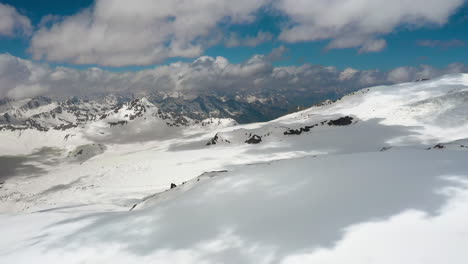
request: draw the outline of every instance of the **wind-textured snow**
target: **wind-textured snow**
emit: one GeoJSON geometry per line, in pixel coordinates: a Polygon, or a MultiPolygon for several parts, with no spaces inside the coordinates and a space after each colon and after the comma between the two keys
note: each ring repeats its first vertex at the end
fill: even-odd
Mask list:
{"type": "MultiPolygon", "coordinates": [[[[468,260],[468,129],[468,75],[448,75],[435,80],[369,88],[347,96],[336,102],[321,105],[268,122],[237,126],[221,120],[186,128],[175,129],[176,133],[155,127],[154,134],[138,134],[140,125],[148,132],[159,123],[145,124],[145,119],[111,130],[92,125],[95,130],[111,134],[107,137],[84,137],[91,127],[76,132],[77,139],[57,143],[51,147],[44,144],[38,149],[21,147],[20,155],[12,155],[2,147],[0,183],[0,263],[319,263],[386,263],[465,264],[468,260]],[[149,136],[131,139],[132,134],[149,136]],[[178,186],[170,189],[171,183],[178,186]]],[[[55,131],[41,133],[25,130],[16,142],[34,141],[28,133],[53,140],[55,131]]],[[[2,143],[14,134],[0,131],[2,143]]]]}

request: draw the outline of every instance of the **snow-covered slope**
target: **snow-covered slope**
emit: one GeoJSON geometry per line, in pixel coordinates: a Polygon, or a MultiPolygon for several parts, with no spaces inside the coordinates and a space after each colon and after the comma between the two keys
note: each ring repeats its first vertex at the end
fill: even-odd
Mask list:
{"type": "MultiPolygon", "coordinates": [[[[243,143],[253,135],[258,135],[266,142],[271,141],[276,142],[284,140],[284,135],[308,135],[307,141],[318,139],[317,135],[325,133],[339,131],[334,127],[346,127],[351,134],[360,128],[367,130],[366,135],[378,136],[383,134],[373,130],[384,127],[387,133],[392,131],[394,135],[401,134],[401,136],[389,136],[388,140],[380,141],[386,145],[404,146],[412,143],[419,144],[431,144],[438,141],[452,141],[468,137],[468,97],[468,75],[453,75],[430,81],[403,84],[388,87],[384,86],[365,89],[344,97],[336,102],[331,102],[280,118],[268,123],[244,126],[241,130],[217,134],[231,142],[243,143]]],[[[332,142],[325,142],[329,147],[332,142]]],[[[336,140],[340,139],[332,137],[336,140]]]]}
{"type": "MultiPolygon", "coordinates": [[[[334,102],[330,102],[268,122],[238,126],[222,120],[208,121],[181,127],[184,119],[171,126],[174,116],[168,117],[143,100],[128,103],[86,126],[74,128],[75,134],[59,144],[39,148],[22,155],[12,155],[3,147],[0,159],[0,211],[0,263],[195,263],[466,263],[468,238],[468,130],[468,75],[449,75],[435,80],[365,89],[334,102]]],[[[3,131],[1,136],[2,144],[11,131],[3,131]]],[[[44,135],[53,140],[56,132],[48,131],[44,135]]],[[[25,141],[24,132],[15,142],[25,141]]]]}

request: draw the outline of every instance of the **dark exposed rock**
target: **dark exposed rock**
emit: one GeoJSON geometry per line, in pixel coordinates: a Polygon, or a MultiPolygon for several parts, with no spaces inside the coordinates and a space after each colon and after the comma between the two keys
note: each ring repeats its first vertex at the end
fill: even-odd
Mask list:
{"type": "Polygon", "coordinates": [[[379,151],[382,152],[387,151],[393,148],[391,147],[384,147],[379,151]]]}
{"type": "Polygon", "coordinates": [[[78,124],[69,123],[67,124],[62,124],[54,127],[54,130],[60,130],[65,131],[65,130],[73,128],[78,127],[78,124]]]}
{"type": "Polygon", "coordinates": [[[305,132],[308,132],[315,127],[322,126],[326,124],[330,126],[344,126],[351,125],[353,121],[353,118],[349,116],[344,116],[346,117],[342,117],[335,120],[329,120],[321,121],[320,123],[309,126],[302,127],[297,129],[288,129],[282,134],[287,135],[300,135],[305,132]]]}
{"type": "Polygon", "coordinates": [[[215,145],[219,142],[218,141],[219,138],[217,133],[210,141],[206,143],[207,146],[214,145],[215,145]]]}
{"type": "Polygon", "coordinates": [[[302,134],[303,130],[302,132],[302,128],[300,129],[289,129],[283,133],[285,134],[283,135],[298,135],[302,134]]]}
{"type": "Polygon", "coordinates": [[[311,126],[307,126],[297,129],[289,129],[283,133],[285,134],[283,135],[300,135],[304,132],[310,132],[311,129],[319,125],[316,124],[311,126]]]}
{"type": "Polygon", "coordinates": [[[40,131],[45,132],[49,131],[49,128],[43,126],[33,119],[29,119],[24,123],[29,127],[27,128],[32,128],[37,130],[40,131]]]}
{"type": "Polygon", "coordinates": [[[75,134],[68,134],[64,137],[64,141],[65,139],[66,141],[75,136],[75,134]]]}
{"type": "MultiPolygon", "coordinates": [[[[441,143],[438,144],[432,147],[427,148],[427,150],[438,149],[446,149],[448,145],[449,147],[451,146],[455,147],[456,145],[452,143],[445,144],[441,143]]],[[[460,144],[461,145],[457,145],[461,148],[468,148],[468,146],[460,144]]]]}
{"type": "Polygon", "coordinates": [[[6,113],[2,116],[4,116],[6,122],[9,123],[11,122],[11,118],[9,114],[7,113],[6,113]]]}
{"type": "Polygon", "coordinates": [[[0,131],[21,131],[26,130],[29,128],[25,126],[20,126],[6,125],[2,125],[4,126],[0,126],[0,131]]]}
{"type": "Polygon", "coordinates": [[[112,127],[120,125],[125,125],[129,122],[125,120],[121,121],[115,122],[109,122],[108,124],[112,127]]]}
{"type": "Polygon", "coordinates": [[[173,189],[177,187],[177,185],[173,183],[171,183],[170,189],[173,189]]]}
{"type": "Polygon", "coordinates": [[[232,143],[229,140],[225,139],[221,139],[219,135],[219,133],[217,133],[210,141],[206,143],[207,146],[214,145],[215,145],[221,142],[232,143]]]}
{"type": "Polygon", "coordinates": [[[428,148],[428,150],[433,149],[442,149],[446,148],[444,145],[439,143],[440,144],[435,145],[434,147],[428,148]]]}
{"type": "Polygon", "coordinates": [[[258,144],[262,142],[262,137],[261,137],[257,135],[252,135],[249,139],[245,141],[245,143],[250,144],[258,144]]]}
{"type": "Polygon", "coordinates": [[[344,126],[351,125],[353,121],[353,118],[349,116],[345,116],[335,120],[330,120],[328,123],[329,126],[344,126]]]}

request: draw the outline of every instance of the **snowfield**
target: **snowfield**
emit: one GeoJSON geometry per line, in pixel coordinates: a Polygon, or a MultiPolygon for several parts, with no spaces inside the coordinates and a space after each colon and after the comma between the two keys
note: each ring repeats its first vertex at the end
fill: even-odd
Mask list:
{"type": "MultiPolygon", "coordinates": [[[[167,126],[159,119],[154,120],[143,114],[123,125],[108,127],[100,120],[65,131],[38,131],[33,129],[0,132],[0,263],[318,263],[385,263],[464,264],[468,262],[468,119],[468,75],[447,75],[434,80],[363,89],[336,102],[330,102],[265,123],[235,125],[229,120],[212,120],[205,123],[178,127],[167,126]]],[[[129,107],[114,115],[117,121],[136,114],[129,107]]]]}

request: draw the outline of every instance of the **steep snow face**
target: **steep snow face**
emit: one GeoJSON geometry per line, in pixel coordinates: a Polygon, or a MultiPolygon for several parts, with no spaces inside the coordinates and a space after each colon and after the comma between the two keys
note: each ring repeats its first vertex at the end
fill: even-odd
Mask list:
{"type": "Polygon", "coordinates": [[[448,263],[463,264],[467,263],[468,179],[468,112],[467,106],[468,75],[451,75],[434,80],[365,89],[333,102],[328,102],[272,121],[239,126],[228,120],[211,119],[199,122],[161,111],[145,99],[129,102],[106,112],[105,117],[75,128],[43,132],[27,129],[19,136],[11,131],[0,132],[2,145],[0,157],[0,230],[0,263],[53,263],[57,262],[78,263],[342,263],[448,263]],[[27,155],[10,155],[20,148],[29,148],[27,155]],[[47,139],[51,141],[41,144],[34,142],[47,139]],[[6,137],[16,143],[7,143],[6,137]]]}
{"type": "MultiPolygon", "coordinates": [[[[360,129],[369,129],[367,134],[374,135],[379,133],[376,128],[385,127],[385,132],[400,130],[401,133],[385,140],[383,144],[399,146],[405,146],[413,144],[431,144],[441,141],[452,141],[468,137],[468,84],[466,75],[450,75],[435,80],[403,84],[392,86],[382,86],[365,89],[349,95],[333,103],[328,102],[297,113],[285,116],[268,123],[249,125],[244,126],[236,131],[221,132],[217,137],[222,137],[231,142],[243,143],[253,135],[261,136],[264,142],[272,141],[277,142],[282,141],[285,135],[310,135],[308,139],[312,141],[326,135],[331,128],[332,133],[338,131],[334,127],[346,127],[347,133],[351,134],[360,129]]],[[[333,143],[327,141],[328,146],[333,143]]]]}
{"type": "Polygon", "coordinates": [[[455,140],[467,137],[468,119],[466,115],[468,109],[467,105],[468,99],[468,85],[466,75],[443,76],[437,80],[403,84],[389,87],[378,87],[367,89],[345,97],[337,103],[316,110],[312,109],[300,114],[330,114],[353,115],[364,121],[375,119],[380,119],[379,123],[389,126],[401,126],[412,127],[412,131],[417,132],[420,140],[436,138],[440,140],[455,140]]]}

